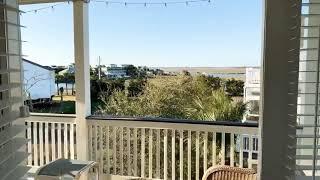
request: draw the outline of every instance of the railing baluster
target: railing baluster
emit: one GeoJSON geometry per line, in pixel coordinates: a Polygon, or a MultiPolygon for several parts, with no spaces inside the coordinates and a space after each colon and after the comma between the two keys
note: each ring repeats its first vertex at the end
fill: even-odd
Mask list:
{"type": "Polygon", "coordinates": [[[180,154],[179,162],[180,160],[179,165],[180,171],[179,176],[180,174],[179,179],[183,179],[183,130],[180,130],[180,135],[179,139],[180,137],[179,141],[180,140],[179,144],[180,142],[179,147],[179,156],[180,154]]]}
{"type": "Polygon", "coordinates": [[[109,154],[110,148],[109,144],[110,142],[109,127],[110,126],[106,126],[106,172],[108,176],[110,173],[110,158],[109,154]]]}
{"type": "Polygon", "coordinates": [[[32,122],[27,122],[27,139],[29,140],[27,144],[28,154],[28,165],[30,165],[31,167],[32,163],[32,156],[33,158],[32,151],[32,139],[31,130],[31,126],[32,122]]]}
{"type": "MultiPolygon", "coordinates": [[[[145,128],[142,128],[141,131],[141,177],[144,178],[145,176],[145,128]]],[[[135,166],[137,166],[136,164],[135,166]]],[[[135,169],[137,169],[136,167],[135,169]]]]}
{"type": "Polygon", "coordinates": [[[92,125],[89,125],[88,128],[88,139],[89,137],[88,141],[89,147],[88,146],[89,150],[89,160],[93,160],[93,152],[94,154],[93,149],[93,132],[92,125]]]}
{"type": "Polygon", "coordinates": [[[152,161],[153,163],[153,129],[149,129],[149,178],[152,178],[153,177],[152,173],[153,165],[152,161]]]}
{"type": "Polygon", "coordinates": [[[131,174],[131,153],[130,149],[131,151],[130,142],[131,144],[130,137],[130,129],[129,127],[125,128],[127,129],[127,175],[130,176],[131,174]]]}
{"type": "Polygon", "coordinates": [[[234,137],[234,133],[231,133],[230,136],[230,166],[233,167],[234,167],[234,147],[235,149],[234,144],[235,146],[234,137]]]}
{"type": "Polygon", "coordinates": [[[33,124],[33,137],[34,143],[33,141],[34,147],[33,146],[34,150],[34,166],[39,166],[38,157],[38,130],[37,132],[38,127],[37,124],[39,123],[35,122],[33,124]]]}
{"type": "Polygon", "coordinates": [[[45,164],[49,163],[50,159],[49,161],[49,141],[48,137],[49,139],[49,133],[48,124],[46,121],[45,126],[45,132],[44,130],[45,138],[44,136],[45,140],[45,160],[44,164],[45,164]]]}
{"type": "MultiPolygon", "coordinates": [[[[239,167],[243,167],[244,162],[243,158],[243,134],[247,134],[249,138],[246,146],[249,145],[248,160],[248,167],[252,169],[253,135],[256,135],[255,129],[244,127],[235,127],[234,132],[231,126],[225,127],[218,131],[214,124],[213,128],[202,125],[194,125],[186,124],[184,127],[174,123],[170,124],[163,123],[159,123],[159,127],[155,122],[144,122],[140,124],[138,120],[131,123],[119,123],[113,120],[109,120],[102,123],[100,122],[88,121],[88,133],[89,159],[99,162],[100,168],[100,174],[115,175],[132,176],[144,178],[173,179],[201,179],[200,175],[210,166],[217,164],[217,153],[222,155],[218,162],[224,166],[226,162],[226,157],[230,157],[230,166],[236,166],[235,164],[238,160],[235,151],[236,145],[235,140],[240,137],[239,167]],[[221,146],[221,152],[217,152],[217,146],[221,146]],[[207,151],[212,147],[212,150],[207,151]]],[[[27,121],[26,138],[33,138],[28,144],[28,152],[32,154],[28,159],[28,165],[40,166],[61,157],[70,158],[72,159],[76,157],[75,150],[75,126],[74,121],[56,121],[48,122],[40,119],[35,122],[27,121]]]]}
{"type": "Polygon", "coordinates": [[[43,141],[44,143],[43,139],[44,141],[43,136],[43,123],[41,122],[39,122],[39,130],[38,128],[39,132],[39,140],[38,144],[39,142],[39,148],[40,146],[39,150],[39,154],[40,164],[39,164],[40,166],[44,165],[44,148],[43,144],[44,146],[43,141]]]}
{"type": "Polygon", "coordinates": [[[99,127],[100,129],[99,144],[99,148],[100,152],[99,150],[100,162],[99,160],[100,164],[99,163],[100,167],[100,174],[103,174],[104,170],[104,151],[105,153],[103,146],[104,148],[103,143],[103,136],[104,132],[103,130],[103,126],[100,125],[99,127]]]}
{"type": "Polygon", "coordinates": [[[192,164],[191,157],[191,153],[192,147],[191,143],[192,143],[191,135],[191,131],[189,129],[188,134],[187,145],[188,157],[187,155],[188,161],[188,180],[191,180],[191,162],[192,164]]]}
{"type": "Polygon", "coordinates": [[[222,157],[221,161],[221,165],[225,165],[225,133],[224,132],[220,133],[222,134],[221,137],[222,135],[221,142],[221,157],[222,155],[221,159],[222,157]]]}
{"type": "Polygon", "coordinates": [[[160,133],[160,129],[158,129],[156,130],[157,134],[157,136],[156,140],[157,138],[157,142],[156,145],[157,143],[156,150],[156,175],[159,180],[160,178],[160,150],[161,146],[160,133]]]}
{"type": "Polygon", "coordinates": [[[199,131],[196,131],[196,179],[199,179],[199,167],[200,169],[199,164],[199,144],[200,146],[199,137],[199,131]]]}
{"type": "Polygon", "coordinates": [[[172,170],[172,178],[170,179],[175,180],[175,131],[173,128],[172,133],[172,149],[171,147],[172,151],[172,166],[171,164],[172,168],[171,168],[172,170]]]}
{"type": "Polygon", "coordinates": [[[61,133],[62,129],[61,127],[61,123],[58,123],[58,158],[62,158],[62,146],[61,137],[62,139],[61,135],[62,137],[61,133]]]}
{"type": "Polygon", "coordinates": [[[202,138],[204,138],[203,153],[204,153],[203,158],[203,171],[204,173],[207,169],[207,155],[208,141],[208,132],[204,132],[204,137],[202,138]]]}
{"type": "Polygon", "coordinates": [[[213,132],[212,137],[212,164],[213,166],[216,165],[216,132],[213,132]]]}
{"type": "Polygon", "coordinates": [[[252,139],[253,139],[251,135],[249,137],[249,145],[248,160],[248,168],[252,168],[252,143],[253,145],[252,139]]]}
{"type": "Polygon", "coordinates": [[[164,163],[164,180],[167,180],[167,171],[168,169],[167,164],[168,152],[167,154],[168,146],[167,148],[168,139],[167,134],[168,136],[168,131],[166,128],[164,131],[164,159],[163,157],[164,163]]]}
{"type": "Polygon", "coordinates": [[[56,160],[56,137],[55,139],[56,134],[56,130],[55,125],[56,125],[55,123],[51,123],[51,149],[52,153],[51,158],[52,156],[52,161],[56,160]]]}
{"type": "Polygon", "coordinates": [[[113,174],[116,174],[117,172],[116,165],[117,167],[116,152],[117,151],[116,144],[116,138],[117,138],[116,134],[117,128],[115,127],[113,127],[113,174]]]}
{"type": "Polygon", "coordinates": [[[70,155],[71,157],[69,158],[74,159],[75,157],[75,155],[74,150],[75,152],[74,145],[74,131],[75,127],[74,129],[74,124],[70,124],[70,134],[69,132],[70,140],[70,155]]]}
{"type": "Polygon", "coordinates": [[[134,149],[134,157],[133,161],[134,167],[134,176],[138,176],[138,172],[137,174],[138,171],[137,158],[138,158],[137,155],[137,140],[138,136],[137,138],[138,131],[137,133],[138,129],[136,128],[134,128],[134,143],[133,141],[134,145],[133,143],[134,149]]]}
{"type": "Polygon", "coordinates": [[[64,123],[64,131],[63,129],[64,133],[63,141],[64,149],[64,158],[68,159],[69,158],[68,155],[68,134],[67,136],[68,132],[67,134],[68,130],[68,124],[66,123],[64,123]]]}
{"type": "Polygon", "coordinates": [[[124,157],[123,152],[124,151],[123,144],[123,127],[120,127],[120,174],[122,175],[124,174],[124,170],[123,157],[124,157]]]}
{"type": "Polygon", "coordinates": [[[240,148],[239,155],[239,165],[242,169],[243,167],[243,137],[240,133],[239,137],[240,139],[240,144],[239,147],[240,147],[239,150],[240,148]]]}
{"type": "Polygon", "coordinates": [[[98,142],[99,134],[98,136],[99,131],[98,133],[99,126],[97,125],[95,125],[94,128],[94,137],[93,135],[94,143],[94,148],[95,160],[93,161],[99,162],[99,158],[98,156],[99,154],[98,151],[99,153],[98,148],[98,142]]]}

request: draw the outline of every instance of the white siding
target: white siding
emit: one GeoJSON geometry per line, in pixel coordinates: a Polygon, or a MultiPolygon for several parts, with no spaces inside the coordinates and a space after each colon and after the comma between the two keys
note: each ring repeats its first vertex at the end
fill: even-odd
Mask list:
{"type": "Polygon", "coordinates": [[[24,146],[27,142],[24,137],[24,132],[25,128],[23,119],[19,118],[21,114],[19,109],[22,109],[22,84],[21,61],[20,52],[21,54],[20,34],[18,5],[16,0],[0,0],[0,80],[0,153],[0,178],[6,180],[20,179],[28,169],[24,167],[23,163],[27,156],[25,152],[25,148],[24,146]]]}
{"type": "Polygon", "coordinates": [[[26,91],[26,93],[30,93],[31,97],[32,100],[43,98],[50,98],[56,93],[55,78],[54,71],[49,70],[33,64],[23,60],[24,80],[25,87],[26,91]]]}

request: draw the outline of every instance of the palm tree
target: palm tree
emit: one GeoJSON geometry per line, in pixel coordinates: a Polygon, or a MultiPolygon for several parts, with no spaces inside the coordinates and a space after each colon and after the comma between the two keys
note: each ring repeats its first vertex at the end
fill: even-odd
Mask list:
{"type": "Polygon", "coordinates": [[[72,87],[72,95],[74,95],[74,88],[75,80],[75,76],[72,72],[72,74],[69,74],[69,79],[71,83],[72,87]]]}
{"type": "Polygon", "coordinates": [[[72,82],[72,76],[71,78],[72,74],[67,72],[65,73],[64,73],[63,77],[65,85],[66,85],[66,91],[65,89],[67,96],[68,94],[68,83],[72,82]]]}
{"type": "Polygon", "coordinates": [[[202,120],[225,121],[240,121],[242,118],[246,110],[246,104],[240,101],[236,102],[235,102],[228,96],[227,96],[223,90],[218,90],[214,91],[211,91],[213,92],[209,95],[205,97],[199,98],[201,97],[196,97],[192,106],[193,107],[186,108],[186,112],[189,118],[194,119],[202,120]]]}
{"type": "Polygon", "coordinates": [[[59,74],[55,74],[55,81],[57,88],[57,94],[59,95],[60,90],[59,89],[59,84],[63,82],[64,77],[63,76],[59,74]]]}

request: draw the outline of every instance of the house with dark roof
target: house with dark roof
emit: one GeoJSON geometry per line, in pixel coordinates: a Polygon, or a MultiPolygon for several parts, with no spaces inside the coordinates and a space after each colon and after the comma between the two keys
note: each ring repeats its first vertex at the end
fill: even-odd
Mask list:
{"type": "Polygon", "coordinates": [[[25,93],[25,100],[36,100],[47,99],[51,99],[51,97],[55,95],[56,91],[55,80],[55,70],[48,66],[44,66],[29,60],[25,59],[24,58],[22,62],[23,68],[24,89],[25,93]]]}

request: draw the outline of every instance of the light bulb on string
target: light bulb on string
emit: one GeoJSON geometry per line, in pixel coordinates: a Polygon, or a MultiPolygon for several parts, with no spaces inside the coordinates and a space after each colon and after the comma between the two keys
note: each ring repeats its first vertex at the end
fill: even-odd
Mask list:
{"type": "MultiPolygon", "coordinates": [[[[169,4],[182,4],[180,5],[186,4],[184,5],[189,6],[193,5],[194,2],[205,2],[212,3],[211,0],[184,0],[173,2],[158,2],[150,2],[152,3],[146,2],[129,2],[118,0],[113,1],[109,0],[91,0],[91,2],[104,3],[105,3],[106,6],[108,6],[112,4],[118,4],[123,5],[127,7],[132,4],[137,4],[141,5],[145,7],[151,6],[157,4],[161,6],[162,4],[164,8],[165,7],[168,7],[169,4]]],[[[59,4],[51,5],[50,6],[38,9],[34,9],[26,12],[26,13],[33,12],[36,14],[39,11],[51,9],[52,11],[56,10],[54,8],[59,5],[63,4],[63,3],[59,4]]],[[[71,0],[65,0],[64,4],[65,2],[66,3],[70,4],[71,2],[71,0]]],[[[86,1],[88,0],[84,0],[82,1],[86,1]]]]}

